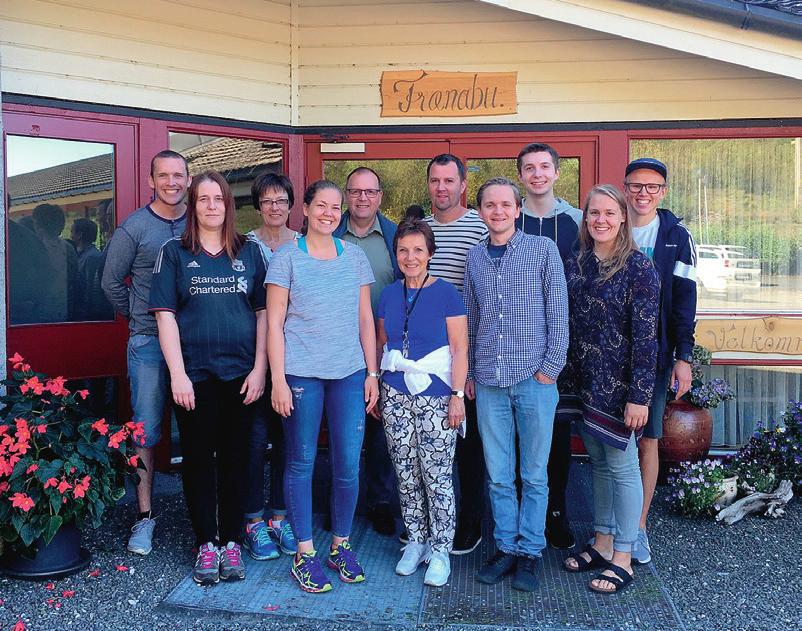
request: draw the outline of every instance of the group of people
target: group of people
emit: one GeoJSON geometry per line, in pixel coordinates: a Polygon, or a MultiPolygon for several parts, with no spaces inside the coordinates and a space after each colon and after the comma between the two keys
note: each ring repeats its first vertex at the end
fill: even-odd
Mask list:
{"type": "Polygon", "coordinates": [[[479,187],[474,210],[463,205],[467,173],[460,159],[448,153],[431,158],[426,173],[433,214],[421,219],[413,211],[397,226],[381,212],[382,182],[377,172],[363,165],[350,172],[343,190],[327,179],[312,183],[303,193],[304,228],[298,233],[286,227],[295,192],[287,177],[269,172],[254,180],[251,196],[264,224],[245,236],[235,230],[235,200],[225,178],[213,171],[190,177],[183,156],[167,150],[151,160],[152,203],[129,216],[111,239],[102,285],[111,302],[130,322],[128,357],[134,419],[146,423],[146,443],[138,449],[143,466],[137,491],[140,512],[127,546],[133,553],[150,553],[155,522],[151,509],[153,447],[160,438],[161,411],[171,394],[181,438],[183,486],[198,550],[193,576],[202,585],[246,576],[240,545],[259,561],[292,554],[291,573],[302,590],[319,593],[333,589],[325,565],[345,583],[362,582],[367,575],[350,540],[359,491],[360,454],[364,446],[369,517],[377,532],[395,535],[395,514],[400,511],[405,545],[395,572],[408,577],[426,563],[425,584],[443,586],[450,576],[450,555],[473,552],[481,540],[486,481],[492,510],[495,552],[475,577],[492,585],[512,574],[513,589],[536,591],[542,551],[548,543],[563,550],[576,546],[567,516],[566,495],[574,421],[593,464],[594,538],[563,562],[566,572],[598,571],[588,588],[605,594],[621,591],[633,581],[632,564],[650,562],[646,521],[657,475],[657,441],[669,386],[678,397],[689,388],[695,312],[695,253],[690,233],[672,212],[658,208],[667,188],[667,166],[653,158],[636,159],[627,166],[621,190],[605,183],[592,187],[581,210],[554,196],[560,157],[551,146],[535,142],[523,147],[516,161],[525,198],[514,181],[494,176],[479,187]],[[319,557],[313,539],[312,477],[323,416],[327,423],[331,487],[329,548],[319,557]],[[267,441],[271,442],[270,509],[265,512],[264,465],[267,441]]]}

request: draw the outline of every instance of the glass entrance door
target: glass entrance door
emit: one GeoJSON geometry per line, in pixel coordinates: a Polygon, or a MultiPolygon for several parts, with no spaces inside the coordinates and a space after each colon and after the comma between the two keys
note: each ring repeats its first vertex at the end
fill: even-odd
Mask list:
{"type": "Polygon", "coordinates": [[[19,352],[36,370],[73,379],[125,374],[126,323],[116,318],[100,287],[105,248],[115,228],[135,207],[134,125],[129,124],[68,119],[35,114],[8,112],[3,115],[6,165],[7,219],[7,306],[6,315],[8,353],[19,352]]]}

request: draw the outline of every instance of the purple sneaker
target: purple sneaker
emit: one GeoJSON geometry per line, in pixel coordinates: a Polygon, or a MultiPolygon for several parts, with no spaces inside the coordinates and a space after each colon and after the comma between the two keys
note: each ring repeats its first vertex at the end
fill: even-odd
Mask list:
{"type": "Polygon", "coordinates": [[[312,593],[320,593],[330,591],[332,587],[315,552],[308,553],[302,553],[292,561],[291,575],[295,578],[302,590],[312,593]]]}
{"type": "Polygon", "coordinates": [[[357,558],[347,539],[337,546],[334,550],[330,551],[328,562],[329,567],[338,571],[340,579],[344,582],[348,583],[361,582],[365,580],[365,573],[357,558]]]}

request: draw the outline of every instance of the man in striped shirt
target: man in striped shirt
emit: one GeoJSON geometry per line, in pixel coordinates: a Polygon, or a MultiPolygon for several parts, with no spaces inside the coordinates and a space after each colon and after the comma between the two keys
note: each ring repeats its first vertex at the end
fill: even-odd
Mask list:
{"type": "MultiPolygon", "coordinates": [[[[469,250],[487,236],[487,228],[475,210],[470,210],[462,205],[462,196],[467,186],[465,165],[458,158],[450,154],[441,154],[431,160],[427,169],[428,187],[432,205],[433,215],[425,219],[435,235],[436,249],[429,266],[431,274],[450,282],[462,293],[466,257],[469,250]]],[[[456,458],[460,491],[460,502],[452,554],[466,554],[474,550],[481,540],[481,525],[484,509],[484,486],[485,472],[483,451],[476,418],[476,406],[471,397],[465,400],[466,416],[466,438],[457,441],[456,458]]]]}

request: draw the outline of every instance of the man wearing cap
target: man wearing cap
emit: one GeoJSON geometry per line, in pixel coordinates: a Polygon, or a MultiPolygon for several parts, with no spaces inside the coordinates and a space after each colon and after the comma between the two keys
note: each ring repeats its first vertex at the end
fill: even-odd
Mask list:
{"type": "MultiPolygon", "coordinates": [[[[381,180],[375,171],[365,166],[358,166],[347,177],[345,187],[348,206],[334,235],[359,246],[366,254],[376,281],[370,287],[372,308],[375,315],[379,297],[386,286],[402,276],[398,267],[393,245],[397,225],[380,212],[383,195],[381,180]]],[[[381,421],[367,415],[364,440],[366,475],[366,498],[369,518],[376,533],[391,535],[395,533],[394,505],[398,504],[394,470],[389,455],[381,421]]]]}
{"type": "Polygon", "coordinates": [[[662,422],[669,385],[678,399],[690,389],[697,293],[696,286],[696,256],[695,245],[688,229],[671,211],[657,207],[667,193],[667,167],[655,158],[641,158],[630,162],[625,171],[624,187],[634,240],[642,252],[651,258],[660,277],[661,287],[658,332],[658,360],[654,394],[647,424],[639,446],[639,453],[644,499],[637,542],[631,560],[642,565],[651,561],[651,553],[646,530],[646,520],[654,493],[659,468],[658,440],[662,435],[662,422]]]}

